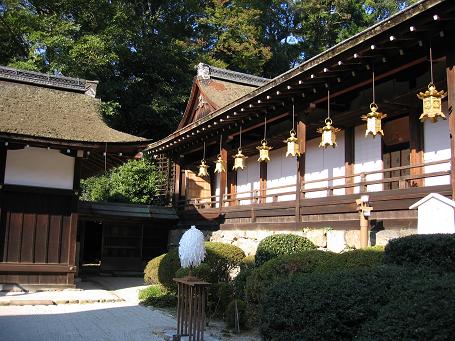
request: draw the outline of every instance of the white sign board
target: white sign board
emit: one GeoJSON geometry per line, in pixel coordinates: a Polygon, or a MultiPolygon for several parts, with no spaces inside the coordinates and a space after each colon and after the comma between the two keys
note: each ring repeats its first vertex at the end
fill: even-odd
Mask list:
{"type": "Polygon", "coordinates": [[[455,227],[454,212],[455,202],[437,193],[431,193],[408,208],[411,209],[418,209],[418,225],[417,230],[419,234],[452,233],[455,233],[455,227]]]}

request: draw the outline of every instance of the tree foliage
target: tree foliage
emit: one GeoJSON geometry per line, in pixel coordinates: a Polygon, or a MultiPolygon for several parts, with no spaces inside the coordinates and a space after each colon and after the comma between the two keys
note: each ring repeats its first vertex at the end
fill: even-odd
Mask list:
{"type": "Polygon", "coordinates": [[[88,178],[81,181],[81,200],[92,201],[124,202],[138,204],[150,204],[153,198],[157,193],[157,188],[161,182],[161,176],[156,167],[148,158],[143,158],[139,160],[131,160],[103,175],[88,178]]]}
{"type": "Polygon", "coordinates": [[[130,133],[154,139],[164,136],[174,129],[185,107],[196,65],[202,61],[218,66],[271,78],[398,11],[417,0],[308,0],[302,1],[282,0],[82,0],[1,0],[0,5],[0,64],[14,67],[75,77],[100,80],[98,95],[108,106],[104,112],[113,127],[130,133]]]}

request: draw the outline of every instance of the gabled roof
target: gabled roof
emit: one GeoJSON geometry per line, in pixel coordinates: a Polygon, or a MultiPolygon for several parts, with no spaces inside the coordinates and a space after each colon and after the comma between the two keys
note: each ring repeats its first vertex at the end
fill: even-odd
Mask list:
{"type": "Polygon", "coordinates": [[[258,87],[267,83],[269,79],[259,77],[247,74],[219,68],[202,63],[197,66],[197,75],[194,79],[190,97],[187,103],[186,109],[178,128],[181,128],[219,109],[249,93],[258,87]]]}
{"type": "Polygon", "coordinates": [[[455,201],[448,199],[448,198],[437,193],[431,193],[429,194],[420,200],[409,207],[409,209],[415,209],[422,205],[431,199],[434,199],[444,203],[445,204],[449,206],[451,206],[455,208],[455,201]]]}
{"type": "Polygon", "coordinates": [[[142,142],[146,139],[115,130],[107,126],[102,117],[100,108],[101,100],[94,98],[97,87],[91,86],[97,83],[73,78],[59,77],[8,68],[0,67],[0,137],[16,140],[30,140],[37,139],[51,141],[55,140],[59,141],[89,143],[123,143],[142,142]]]}

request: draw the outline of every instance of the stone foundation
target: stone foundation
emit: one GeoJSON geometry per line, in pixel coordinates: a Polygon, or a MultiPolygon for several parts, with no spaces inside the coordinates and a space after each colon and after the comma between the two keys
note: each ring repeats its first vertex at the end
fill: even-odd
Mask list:
{"type": "MultiPolygon", "coordinates": [[[[244,251],[246,255],[255,255],[258,244],[261,240],[271,235],[278,234],[293,234],[306,237],[314,243],[318,248],[336,252],[340,252],[347,249],[354,248],[360,248],[360,230],[335,230],[328,228],[313,228],[311,229],[303,229],[302,231],[288,230],[273,231],[267,230],[231,230],[203,231],[206,241],[220,242],[234,245],[239,247],[244,251]]],[[[406,229],[391,229],[376,231],[370,231],[370,244],[383,246],[387,244],[389,240],[418,233],[416,228],[410,228],[406,229]]],[[[178,246],[181,235],[187,230],[184,229],[178,229],[169,231],[169,239],[168,241],[169,247],[178,246]]]]}

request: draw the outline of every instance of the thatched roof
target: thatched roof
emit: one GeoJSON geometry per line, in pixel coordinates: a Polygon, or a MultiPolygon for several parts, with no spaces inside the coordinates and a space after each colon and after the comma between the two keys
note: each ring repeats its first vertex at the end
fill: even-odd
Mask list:
{"type": "Polygon", "coordinates": [[[100,100],[82,93],[67,91],[69,90],[51,88],[33,84],[26,84],[8,80],[0,80],[0,134],[7,135],[42,138],[79,142],[102,143],[127,143],[145,141],[143,138],[120,132],[107,126],[100,113],[100,100]]]}

